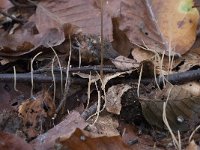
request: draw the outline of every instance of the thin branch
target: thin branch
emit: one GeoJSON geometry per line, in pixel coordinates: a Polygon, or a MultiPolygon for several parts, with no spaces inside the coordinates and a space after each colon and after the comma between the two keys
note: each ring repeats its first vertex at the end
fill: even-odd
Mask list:
{"type": "Polygon", "coordinates": [[[92,117],[93,113],[94,115],[97,109],[97,102],[94,103],[94,104],[84,111],[81,115],[84,120],[87,120],[91,115],[92,117]]]}
{"type": "MultiPolygon", "coordinates": [[[[163,78],[167,79],[169,83],[176,85],[183,84],[188,82],[200,80],[200,69],[196,69],[198,70],[192,70],[180,73],[171,74],[163,77],[157,77],[156,79],[158,83],[158,85],[162,85],[163,83],[163,78]]],[[[48,76],[47,74],[40,74],[34,73],[34,77],[33,78],[34,82],[47,83],[52,83],[53,81],[53,80],[52,76],[48,76]]],[[[29,73],[17,73],[16,76],[16,80],[19,82],[31,82],[31,74],[29,73]]],[[[13,73],[11,74],[0,74],[0,82],[14,82],[14,75],[13,73]]],[[[138,79],[131,79],[121,78],[120,80],[118,79],[113,79],[110,81],[108,82],[112,83],[133,82],[138,82],[138,79]]],[[[84,79],[75,77],[71,77],[71,83],[74,83],[73,79],[74,80],[78,81],[75,83],[85,83],[87,86],[88,79],[84,79]]],[[[154,83],[155,85],[155,78],[145,78],[141,79],[141,83],[145,84],[154,83]]],[[[61,75],[56,75],[55,78],[55,80],[57,83],[61,81],[60,76],[61,75]]],[[[51,71],[50,69],[49,71],[51,71]]]]}
{"type": "Polygon", "coordinates": [[[70,45],[69,56],[67,67],[65,70],[66,70],[66,76],[65,87],[62,99],[61,100],[59,105],[56,110],[56,113],[57,115],[65,103],[66,101],[69,90],[70,85],[69,72],[70,65],[71,61],[71,55],[72,51],[71,46],[71,38],[69,34],[70,45]]]}
{"type": "MultiPolygon", "coordinates": [[[[81,72],[88,73],[93,72],[97,73],[95,72],[100,72],[101,68],[101,66],[83,66],[79,67],[69,68],[69,72],[81,72]]],[[[101,69],[106,73],[111,73],[120,72],[121,70],[122,69],[118,69],[114,66],[105,66],[101,69]]],[[[47,68],[43,69],[39,69],[34,71],[34,73],[40,73],[47,72],[51,70],[51,68],[47,68]]],[[[54,68],[55,73],[56,72],[60,72],[60,68],[54,68]]],[[[66,68],[62,68],[62,71],[66,73],[66,68]]],[[[127,70],[126,70],[124,71],[129,71],[127,70]]]]}
{"type": "Polygon", "coordinates": [[[100,71],[100,75],[103,80],[103,67],[104,61],[103,63],[104,57],[104,50],[103,43],[104,45],[103,41],[104,41],[103,37],[104,39],[103,34],[103,0],[101,0],[101,60],[100,69],[101,67],[100,71]]]}
{"type": "Polygon", "coordinates": [[[0,14],[1,14],[6,17],[10,18],[12,20],[22,24],[26,22],[27,22],[27,20],[14,17],[15,16],[10,15],[7,13],[0,10],[0,14]]]}
{"type": "MultiPolygon", "coordinates": [[[[33,79],[36,84],[36,82],[39,83],[53,83],[53,77],[49,75],[49,76],[46,74],[34,74],[33,79]]],[[[31,74],[29,73],[17,73],[16,75],[16,79],[18,83],[31,83],[31,74]]],[[[14,82],[15,78],[14,74],[13,73],[11,74],[0,74],[0,83],[7,82],[7,83],[10,82],[14,82]]],[[[86,79],[79,78],[77,77],[73,77],[70,82],[74,84],[82,84],[87,85],[88,80],[86,79]]],[[[60,83],[61,79],[60,80],[60,75],[55,75],[55,81],[56,83],[60,83]]]]}
{"type": "Polygon", "coordinates": [[[14,6],[19,7],[27,8],[31,7],[35,7],[36,6],[32,1],[28,0],[29,3],[25,4],[24,5],[24,1],[23,3],[18,2],[15,0],[10,0],[10,1],[14,6]]]}

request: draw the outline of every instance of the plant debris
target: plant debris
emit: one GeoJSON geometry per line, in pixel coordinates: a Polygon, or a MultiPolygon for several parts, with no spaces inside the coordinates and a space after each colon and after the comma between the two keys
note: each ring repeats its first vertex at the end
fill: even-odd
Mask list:
{"type": "Polygon", "coordinates": [[[0,149],[35,149],[39,150],[54,149],[83,149],[87,150],[110,149],[198,149],[200,139],[199,130],[200,66],[199,60],[200,50],[200,33],[199,0],[170,0],[166,1],[152,0],[61,0],[54,1],[44,0],[0,0],[0,7],[0,130],[0,149]]]}

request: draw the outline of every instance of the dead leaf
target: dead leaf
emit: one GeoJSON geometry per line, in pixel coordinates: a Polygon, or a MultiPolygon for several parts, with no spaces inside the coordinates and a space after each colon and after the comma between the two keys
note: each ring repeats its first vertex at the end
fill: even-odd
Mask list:
{"type": "MultiPolygon", "coordinates": [[[[62,51],[60,52],[65,51],[67,59],[69,57],[69,53],[68,49],[70,49],[70,46],[72,47],[71,58],[72,61],[78,63],[79,60],[81,60],[81,63],[85,64],[92,63],[99,63],[101,58],[101,43],[100,36],[96,35],[85,35],[81,33],[78,34],[73,34],[70,39],[66,37],[66,39],[64,43],[63,44],[55,48],[57,49],[55,50],[62,51]],[[71,41],[71,45],[70,44],[71,41]]],[[[112,44],[106,39],[103,40],[104,54],[104,58],[107,59],[113,59],[118,56],[118,53],[112,48],[112,44]]]]}
{"type": "Polygon", "coordinates": [[[35,27],[33,23],[28,23],[26,24],[17,30],[16,30],[14,34],[10,35],[5,32],[6,31],[1,32],[0,41],[0,47],[1,45],[0,54],[3,56],[18,56],[29,53],[41,46],[47,47],[47,48],[51,46],[56,46],[56,44],[60,44],[61,43],[59,40],[62,35],[62,32],[60,36],[60,34],[57,29],[50,29],[46,31],[48,32],[43,32],[40,34],[34,33],[35,27]]]}
{"type": "Polygon", "coordinates": [[[126,84],[117,84],[119,85],[115,85],[109,88],[106,95],[106,110],[111,113],[116,114],[118,114],[119,116],[121,109],[122,105],[121,104],[121,98],[124,93],[128,90],[131,89],[131,86],[130,86],[126,84]]]}
{"type": "Polygon", "coordinates": [[[130,41],[134,44],[143,45],[147,47],[152,50],[154,50],[158,52],[163,53],[163,51],[167,51],[166,54],[172,54],[171,47],[178,53],[183,54],[188,51],[193,44],[195,40],[196,36],[196,30],[198,22],[199,16],[198,10],[196,8],[192,8],[193,4],[193,1],[179,0],[175,1],[173,0],[160,2],[160,0],[149,0],[135,1],[125,0],[121,3],[119,28],[126,33],[130,41]]]}
{"type": "MultiPolygon", "coordinates": [[[[130,51],[133,47],[134,46],[130,41],[126,35],[123,31],[119,29],[119,18],[112,18],[113,28],[113,38],[112,45],[113,47],[119,54],[124,56],[127,57],[130,55],[130,51]]],[[[112,9],[113,8],[112,4],[109,9],[112,9]]],[[[117,1],[118,3],[120,0],[117,1]]],[[[115,11],[118,12],[120,11],[115,11]]],[[[116,4],[116,0],[115,2],[116,4]]]]}
{"type": "Polygon", "coordinates": [[[43,5],[39,3],[37,6],[36,12],[35,15],[30,18],[30,22],[31,21],[35,22],[37,30],[38,30],[39,34],[41,34],[45,37],[43,37],[42,45],[46,47],[51,47],[59,45],[65,40],[64,31],[62,21],[56,16],[44,7],[43,6],[43,5]]]}
{"type": "Polygon", "coordinates": [[[78,112],[74,111],[73,111],[60,123],[53,128],[49,130],[45,133],[40,135],[35,139],[32,142],[31,140],[31,144],[34,148],[35,149],[40,150],[53,149],[55,142],[56,139],[62,136],[66,136],[72,134],[72,132],[74,132],[76,128],[84,129],[87,125],[87,124],[83,119],[78,112]]]}
{"type": "Polygon", "coordinates": [[[18,56],[29,53],[40,47],[45,47],[47,48],[59,45],[65,40],[65,38],[63,26],[59,25],[59,23],[54,18],[49,19],[50,17],[48,13],[49,12],[46,12],[38,5],[35,16],[31,14],[33,14],[33,10],[29,9],[24,9],[28,11],[26,11],[21,14],[23,17],[26,13],[30,14],[25,16],[27,17],[22,19],[28,20],[27,22],[21,25],[21,24],[16,28],[12,34],[8,33],[8,31],[0,30],[1,35],[0,38],[0,54],[4,56],[18,56]]]}
{"type": "Polygon", "coordinates": [[[147,60],[151,60],[155,55],[155,53],[141,49],[142,48],[136,48],[132,50],[131,53],[133,57],[136,61],[136,62],[141,63],[143,61],[147,60]]]}
{"type": "Polygon", "coordinates": [[[9,103],[9,102],[11,99],[11,97],[8,91],[6,91],[6,86],[4,85],[0,85],[0,94],[1,92],[0,97],[0,104],[1,102],[0,109],[1,111],[0,112],[7,109],[10,110],[12,110],[12,108],[9,103]]]}
{"type": "Polygon", "coordinates": [[[27,143],[22,139],[13,134],[6,133],[2,132],[0,132],[0,149],[3,150],[23,150],[21,149],[28,150],[33,150],[33,149],[30,144],[27,143]]]}
{"type": "MultiPolygon", "coordinates": [[[[53,1],[44,0],[39,3],[40,7],[50,14],[51,18],[59,20],[59,21],[62,25],[66,24],[70,24],[79,27],[80,31],[85,34],[91,34],[100,35],[100,24],[101,26],[100,11],[99,3],[98,1],[90,0],[80,1],[82,0],[60,0],[58,1],[55,6],[55,2],[53,1]]],[[[104,32],[105,37],[111,40],[112,40],[112,24],[110,16],[107,14],[105,14],[103,20],[104,18],[104,32]]]]}
{"type": "Polygon", "coordinates": [[[14,6],[9,2],[11,1],[5,0],[1,0],[0,3],[0,9],[7,10],[11,7],[14,6]]]}
{"type": "Polygon", "coordinates": [[[48,92],[44,91],[43,92],[38,94],[35,100],[27,100],[20,105],[19,108],[18,112],[23,121],[24,127],[25,132],[27,133],[29,138],[35,137],[38,134],[42,131],[41,127],[41,123],[44,122],[44,119],[50,118],[54,115],[55,111],[55,105],[51,97],[48,92]]]}
{"type": "MultiPolygon", "coordinates": [[[[102,88],[105,89],[105,87],[108,82],[109,81],[114,78],[119,77],[125,74],[129,74],[133,71],[127,71],[125,72],[119,72],[110,74],[106,74],[103,78],[101,82],[102,82],[102,88]]],[[[89,74],[82,73],[81,72],[77,73],[73,73],[73,75],[77,75],[81,77],[81,78],[88,79],[89,79],[90,74],[89,76],[89,74]]],[[[91,75],[91,78],[90,76],[91,82],[92,83],[93,83],[99,80],[100,79],[100,75],[98,74],[96,75],[91,75]]]]}
{"type": "Polygon", "coordinates": [[[200,148],[195,142],[193,139],[186,148],[186,150],[199,150],[200,148]]]}
{"type": "Polygon", "coordinates": [[[126,145],[123,142],[120,136],[113,136],[109,137],[105,136],[101,136],[84,131],[80,130],[81,129],[76,129],[76,131],[69,137],[61,137],[56,140],[56,145],[54,146],[59,147],[64,149],[66,148],[75,150],[79,150],[81,146],[81,149],[84,150],[100,150],[104,149],[111,150],[111,149],[116,150],[130,150],[130,148],[126,145]]]}
{"type": "Polygon", "coordinates": [[[200,66],[200,48],[195,48],[197,49],[192,49],[187,53],[182,56],[182,57],[174,61],[173,67],[176,72],[182,72],[187,71],[194,68],[199,68],[200,66]]]}
{"type": "MultiPolygon", "coordinates": [[[[119,131],[116,129],[120,126],[119,125],[117,118],[116,118],[110,114],[106,113],[102,113],[98,118],[94,125],[90,125],[87,127],[87,131],[101,135],[108,136],[117,136],[119,135],[119,131]]],[[[91,123],[93,123],[96,118],[94,117],[93,117],[89,120],[87,120],[91,123]]]]}
{"type": "Polygon", "coordinates": [[[198,89],[200,88],[199,85],[192,83],[188,83],[188,86],[187,84],[182,86],[172,86],[174,87],[168,86],[161,91],[157,91],[154,93],[148,95],[148,98],[141,98],[141,100],[142,110],[146,120],[152,125],[154,125],[160,128],[164,128],[163,117],[162,119],[163,109],[163,104],[166,100],[168,96],[168,95],[170,91],[170,95],[169,100],[167,104],[166,110],[166,114],[169,124],[172,129],[172,130],[187,131],[194,128],[197,124],[199,121],[199,114],[200,102],[198,89]]]}
{"type": "Polygon", "coordinates": [[[169,73],[178,72],[182,72],[187,71],[191,69],[200,67],[200,63],[199,58],[200,60],[200,54],[197,49],[192,50],[183,55],[182,57],[176,58],[170,60],[172,62],[169,62],[169,58],[170,57],[164,56],[162,60],[162,56],[157,54],[153,52],[147,51],[140,48],[134,48],[131,53],[137,63],[140,63],[145,60],[149,60],[150,61],[154,64],[156,71],[157,74],[168,75],[169,73]]]}
{"type": "Polygon", "coordinates": [[[112,60],[112,62],[115,66],[117,68],[123,70],[131,70],[131,69],[139,67],[139,66],[138,62],[137,64],[135,60],[122,56],[120,56],[116,57],[116,58],[112,60]]]}
{"type": "MultiPolygon", "coordinates": [[[[143,134],[139,135],[138,132],[139,134],[138,128],[137,130],[136,126],[128,124],[122,123],[120,123],[120,125],[119,130],[120,130],[122,134],[122,138],[124,142],[125,143],[129,145],[130,145],[131,149],[134,150],[146,150],[153,149],[155,143],[152,138],[151,136],[143,134]]],[[[156,147],[157,150],[158,150],[160,149],[156,147]]]]}

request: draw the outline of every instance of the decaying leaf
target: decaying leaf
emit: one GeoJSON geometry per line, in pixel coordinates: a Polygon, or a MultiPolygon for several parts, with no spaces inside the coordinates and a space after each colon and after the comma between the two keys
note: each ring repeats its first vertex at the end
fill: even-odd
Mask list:
{"type": "Polygon", "coordinates": [[[175,50],[178,54],[183,54],[188,51],[193,44],[195,40],[196,36],[196,30],[198,22],[199,16],[198,10],[196,8],[192,8],[193,4],[193,0],[176,0],[178,1],[170,0],[166,1],[154,0],[143,0],[139,1],[133,0],[134,1],[125,0],[121,3],[119,28],[125,32],[131,42],[135,44],[141,45],[145,45],[147,48],[163,53],[163,51],[167,51],[166,54],[171,55],[172,53],[171,48],[175,50]]]}
{"type": "Polygon", "coordinates": [[[165,75],[169,74],[169,72],[170,70],[170,73],[175,72],[182,72],[187,71],[191,69],[195,69],[200,67],[200,52],[198,48],[197,49],[193,49],[188,52],[181,57],[177,58],[169,59],[169,57],[164,56],[162,59],[162,55],[159,55],[154,52],[147,51],[140,48],[134,48],[131,53],[137,63],[140,63],[145,60],[149,60],[150,61],[154,64],[156,71],[157,74],[161,74],[161,73],[165,75]]]}
{"type": "Polygon", "coordinates": [[[154,125],[161,128],[164,128],[163,117],[162,119],[163,109],[163,104],[166,100],[168,96],[169,93],[170,95],[169,100],[167,104],[166,110],[166,114],[169,124],[172,129],[172,130],[187,131],[194,128],[197,124],[199,121],[200,100],[199,95],[200,97],[198,90],[200,86],[199,84],[189,83],[188,84],[181,86],[168,86],[164,89],[162,91],[158,91],[154,93],[148,98],[146,98],[140,101],[142,105],[142,110],[145,117],[148,122],[152,125],[154,125]]]}
{"type": "Polygon", "coordinates": [[[22,118],[24,126],[24,130],[27,130],[28,133],[27,133],[29,137],[34,137],[39,133],[42,131],[41,126],[42,124],[40,123],[44,122],[44,120],[53,116],[55,112],[55,105],[51,97],[48,92],[44,91],[43,92],[38,94],[35,100],[27,100],[20,105],[19,108],[18,113],[19,111],[19,116],[22,118]]]}
{"type": "MultiPolygon", "coordinates": [[[[165,56],[163,59],[161,54],[160,56],[157,52],[155,52],[147,51],[140,48],[137,48],[133,49],[131,53],[134,58],[137,62],[138,63],[139,63],[143,62],[144,65],[144,62],[150,62],[153,64],[153,68],[149,68],[150,69],[154,71],[155,69],[156,74],[158,74],[167,75],[169,71],[169,70],[173,68],[173,64],[175,63],[169,63],[169,58],[165,56]]],[[[142,68],[147,69],[148,67],[149,66],[146,66],[142,68]]]]}
{"type": "Polygon", "coordinates": [[[60,137],[69,135],[69,136],[74,132],[76,128],[83,129],[87,126],[87,124],[77,111],[73,111],[60,123],[53,128],[49,130],[45,133],[40,135],[35,139],[32,142],[31,140],[31,145],[35,148],[33,149],[41,150],[52,149],[54,148],[55,140],[60,137]]]}
{"type": "MultiPolygon", "coordinates": [[[[145,46],[161,53],[164,51],[169,51],[169,55],[174,54],[170,49],[174,49],[178,53],[183,54],[188,51],[194,42],[196,35],[196,29],[199,16],[197,9],[192,7],[193,5],[193,0],[179,0],[175,2],[172,0],[162,3],[158,0],[144,0],[140,1],[120,0],[113,0],[111,1],[107,1],[103,4],[104,10],[103,23],[104,37],[111,42],[113,39],[113,27],[115,28],[119,26],[119,36],[115,31],[115,37],[119,37],[121,35],[128,38],[125,43],[129,43],[127,47],[126,51],[130,51],[131,43],[145,46]]],[[[47,48],[59,45],[62,43],[69,34],[74,34],[74,32],[81,32],[87,35],[93,34],[96,35],[100,35],[101,24],[100,1],[90,0],[80,1],[82,0],[60,0],[56,3],[53,1],[43,0],[38,3],[35,14],[29,18],[25,18],[29,21],[15,30],[13,35],[8,35],[5,31],[1,30],[0,42],[1,50],[1,55],[9,55],[16,56],[28,53],[42,46],[47,48]]]]}
{"type": "MultiPolygon", "coordinates": [[[[133,126],[129,124],[120,123],[120,125],[119,130],[120,130],[122,134],[122,138],[124,142],[125,143],[129,145],[130,145],[131,149],[134,150],[147,150],[152,149],[152,148],[155,143],[152,138],[151,136],[143,134],[139,135],[138,134],[139,131],[138,130],[136,127],[137,126],[133,126]]],[[[157,150],[158,150],[160,149],[156,147],[157,150]]]]}
{"type": "Polygon", "coordinates": [[[23,14],[29,13],[29,15],[22,19],[27,20],[24,24],[19,24],[17,28],[12,33],[8,33],[8,31],[0,30],[1,35],[0,38],[0,44],[1,48],[0,50],[0,54],[6,56],[17,56],[25,54],[31,52],[39,47],[47,47],[47,48],[59,45],[65,40],[64,29],[63,31],[63,26],[59,24],[58,20],[56,20],[54,16],[47,11],[45,11],[38,3],[35,15],[31,16],[32,15],[34,10],[28,9],[24,9],[28,11],[23,14]]]}
{"type": "Polygon", "coordinates": [[[157,54],[155,54],[152,52],[144,50],[140,48],[136,48],[132,50],[131,53],[133,57],[136,61],[137,62],[139,63],[146,60],[150,60],[157,54]]]}
{"type": "Polygon", "coordinates": [[[1,32],[0,41],[1,48],[0,53],[1,55],[6,56],[17,56],[29,53],[41,46],[48,47],[53,46],[57,46],[55,45],[59,44],[64,41],[64,33],[61,32],[61,33],[56,29],[50,29],[45,32],[41,32],[40,34],[35,33],[34,28],[35,27],[33,23],[30,22],[21,27],[20,29],[16,30],[14,34],[10,35],[5,32],[1,32]]]}
{"type": "Polygon", "coordinates": [[[195,142],[193,139],[186,148],[186,150],[199,150],[200,148],[195,142]]]}
{"type": "Polygon", "coordinates": [[[81,129],[76,129],[76,131],[69,137],[61,137],[56,140],[56,144],[55,146],[63,149],[68,148],[68,149],[79,150],[80,148],[83,150],[98,150],[107,149],[112,150],[110,149],[117,150],[130,150],[130,148],[126,145],[123,142],[120,136],[113,136],[109,137],[105,136],[101,136],[84,131],[80,130],[81,129]]]}
{"type": "MultiPolygon", "coordinates": [[[[68,23],[76,26],[80,28],[81,31],[85,34],[93,34],[100,35],[100,27],[101,23],[100,14],[100,7],[98,1],[90,0],[83,0],[85,1],[79,0],[60,0],[58,1],[55,6],[55,2],[53,1],[52,1],[45,0],[40,2],[40,6],[44,9],[48,11],[48,13],[52,13],[51,18],[55,18],[59,19],[60,23],[64,25],[64,24],[68,24],[68,23]]],[[[108,39],[112,39],[112,23],[109,14],[105,14],[103,20],[104,18],[104,31],[105,35],[108,39]]]]}
{"type": "MultiPolygon", "coordinates": [[[[102,88],[105,89],[105,87],[108,82],[109,81],[114,78],[122,76],[122,75],[131,73],[133,71],[128,71],[124,72],[119,72],[105,75],[103,78],[101,82],[102,82],[102,88]]],[[[77,75],[81,77],[82,78],[89,79],[89,78],[91,79],[91,83],[93,83],[99,80],[100,79],[100,75],[99,74],[95,75],[92,75],[90,78],[89,76],[91,75],[83,73],[82,73],[78,72],[80,73],[74,73],[74,75],[77,75]]]]}
{"type": "Polygon", "coordinates": [[[116,66],[116,68],[123,70],[131,70],[131,69],[139,67],[139,66],[138,62],[137,64],[135,60],[127,58],[128,57],[121,56],[116,57],[113,61],[112,59],[112,63],[116,66]]]}
{"type": "Polygon", "coordinates": [[[121,104],[121,98],[124,93],[128,90],[131,89],[131,86],[123,84],[117,84],[119,85],[115,85],[109,88],[106,95],[106,109],[109,113],[110,112],[114,114],[118,114],[119,116],[121,109],[122,105],[121,104]]]}
{"type": "Polygon", "coordinates": [[[36,26],[37,29],[40,34],[43,35],[42,45],[46,47],[51,47],[59,45],[65,40],[63,25],[61,20],[54,14],[49,11],[50,10],[45,9],[45,8],[42,4],[38,4],[37,7],[35,14],[30,20],[31,21],[35,22],[36,26]]]}
{"type": "Polygon", "coordinates": [[[154,51],[152,52],[153,51],[148,51],[144,50],[141,48],[134,48],[131,53],[131,54],[138,64],[139,63],[147,61],[151,61],[154,65],[156,69],[162,69],[163,71],[169,69],[169,58],[165,56],[163,59],[161,54],[160,56],[158,53],[154,51]]]}
{"type": "MultiPolygon", "coordinates": [[[[56,47],[56,50],[58,50],[67,54],[67,58],[69,55],[69,53],[70,45],[72,50],[71,55],[71,59],[73,62],[77,62],[79,61],[84,64],[92,63],[96,63],[95,64],[100,62],[101,52],[101,40],[99,35],[85,35],[81,33],[77,34],[73,34],[70,39],[68,38],[66,38],[65,42],[60,46],[56,47]],[[71,41],[71,45],[70,43],[71,41]]],[[[103,40],[104,54],[104,58],[107,59],[113,59],[119,55],[113,48],[111,42],[106,39],[103,40]]]]}
{"type": "Polygon", "coordinates": [[[185,54],[180,58],[174,61],[174,70],[178,72],[182,72],[187,71],[194,68],[199,68],[200,66],[200,48],[195,48],[197,49],[192,49],[187,53],[185,54]]]}
{"type": "Polygon", "coordinates": [[[10,1],[6,0],[1,0],[0,3],[0,8],[4,10],[6,10],[11,7],[12,7],[12,3],[11,5],[10,1]]]}
{"type": "MultiPolygon", "coordinates": [[[[87,127],[87,130],[91,132],[91,133],[95,133],[100,135],[109,136],[117,136],[119,135],[119,131],[117,130],[119,126],[119,124],[117,118],[113,117],[112,114],[106,113],[102,113],[98,118],[94,125],[91,125],[87,127]]],[[[96,118],[94,117],[93,117],[88,121],[92,123],[93,123],[96,118]]]]}
{"type": "Polygon", "coordinates": [[[21,149],[28,150],[33,150],[33,148],[27,143],[22,139],[13,134],[6,133],[2,132],[0,132],[0,149],[3,150],[23,150],[21,149]]]}
{"type": "Polygon", "coordinates": [[[5,86],[6,85],[2,86],[4,85],[0,85],[0,94],[1,92],[0,97],[0,104],[1,102],[0,109],[1,111],[0,112],[9,109],[7,110],[12,110],[12,108],[9,103],[10,99],[11,101],[11,95],[10,97],[9,92],[6,91],[5,86]]]}

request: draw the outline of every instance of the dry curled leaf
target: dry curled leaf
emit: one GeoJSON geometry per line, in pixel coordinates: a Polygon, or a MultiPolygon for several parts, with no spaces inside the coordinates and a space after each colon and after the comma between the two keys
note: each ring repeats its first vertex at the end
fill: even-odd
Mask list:
{"type": "Polygon", "coordinates": [[[110,112],[114,114],[118,114],[119,116],[121,109],[122,105],[121,104],[121,98],[124,93],[131,88],[131,86],[124,84],[117,84],[119,85],[115,85],[109,88],[106,95],[106,109],[109,113],[110,112]]]}
{"type": "Polygon", "coordinates": [[[116,57],[116,58],[112,60],[112,62],[116,67],[117,68],[123,70],[131,70],[131,69],[139,67],[139,66],[138,62],[137,64],[135,60],[122,56],[120,56],[116,57]]]}

